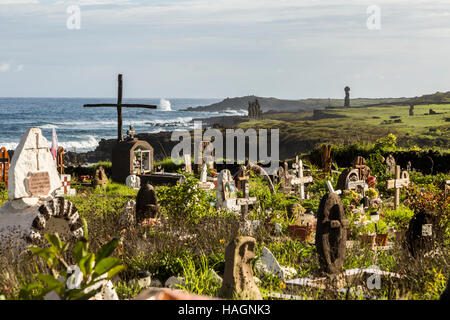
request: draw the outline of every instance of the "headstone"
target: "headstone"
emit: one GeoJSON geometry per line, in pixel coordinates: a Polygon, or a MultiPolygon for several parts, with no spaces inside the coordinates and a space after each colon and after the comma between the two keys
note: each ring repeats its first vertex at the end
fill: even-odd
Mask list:
{"type": "Polygon", "coordinates": [[[184,154],[185,171],[188,173],[192,173],[192,169],[191,156],[190,154],[184,154]]]}
{"type": "Polygon", "coordinates": [[[38,204],[39,199],[48,199],[55,190],[61,187],[61,180],[58,174],[56,164],[50,151],[48,146],[48,142],[43,135],[40,128],[30,128],[22,137],[20,142],[14,153],[9,170],[8,197],[12,202],[12,206],[17,209],[24,208],[38,204]]]}
{"type": "Polygon", "coordinates": [[[126,228],[124,229],[134,226],[136,223],[136,202],[133,200],[129,200],[126,204],[124,210],[123,210],[119,220],[119,225],[120,223],[121,228],[126,228]]]}
{"type": "Polygon", "coordinates": [[[136,175],[131,175],[127,177],[126,182],[127,187],[137,190],[141,189],[140,188],[141,183],[141,179],[136,175]]]}
{"type": "Polygon", "coordinates": [[[94,188],[98,187],[98,186],[103,188],[104,187],[108,184],[108,178],[103,167],[101,166],[96,169],[92,184],[92,185],[94,188]]]}
{"type": "Polygon", "coordinates": [[[0,149],[0,182],[8,183],[8,174],[10,163],[10,158],[6,148],[4,148],[4,147],[0,149]]]}
{"type": "Polygon", "coordinates": [[[207,164],[205,163],[203,163],[202,168],[202,170],[200,174],[200,181],[198,185],[199,187],[200,188],[209,191],[207,190],[212,190],[216,187],[215,186],[213,182],[208,182],[207,179],[207,172],[208,174],[207,168],[207,164]]]}
{"type": "Polygon", "coordinates": [[[238,297],[245,300],[263,300],[260,292],[254,281],[252,266],[251,262],[255,257],[255,252],[256,240],[251,237],[237,237],[230,242],[225,251],[225,269],[223,283],[221,290],[221,296],[230,299],[237,296],[238,297]]]}
{"type": "Polygon", "coordinates": [[[155,190],[152,185],[146,184],[141,187],[137,195],[136,200],[136,217],[137,223],[139,223],[146,219],[151,218],[155,218],[159,210],[159,206],[157,200],[157,196],[155,190]]]}
{"type": "Polygon", "coordinates": [[[361,193],[364,197],[365,190],[367,190],[368,186],[365,180],[361,179],[360,179],[358,170],[356,169],[352,169],[348,168],[350,169],[345,169],[340,175],[338,179],[337,185],[337,189],[340,190],[354,190],[359,193],[361,193]]]}
{"type": "Polygon", "coordinates": [[[330,274],[335,274],[341,272],[344,263],[346,250],[346,227],[349,221],[345,219],[345,215],[342,203],[339,196],[333,193],[327,193],[321,200],[318,211],[315,242],[322,270],[330,274]]]}
{"type": "Polygon", "coordinates": [[[71,175],[67,174],[62,174],[60,175],[61,179],[62,187],[55,192],[56,196],[60,196],[67,195],[72,196],[76,195],[76,190],[71,188],[71,175]]]}
{"type": "Polygon", "coordinates": [[[264,247],[263,246],[261,258],[256,262],[255,266],[257,270],[262,273],[270,273],[279,277],[283,281],[287,280],[295,276],[297,272],[294,268],[286,267],[282,267],[279,263],[275,257],[268,248],[264,247]]]}
{"type": "Polygon", "coordinates": [[[393,180],[388,180],[387,183],[387,189],[395,189],[395,198],[394,209],[398,209],[400,202],[400,189],[403,187],[407,187],[409,184],[409,175],[407,171],[401,171],[400,166],[397,165],[395,171],[395,179],[393,180]]]}
{"type": "Polygon", "coordinates": [[[0,247],[16,247],[21,248],[32,243],[39,243],[43,238],[44,234],[57,232],[63,241],[69,241],[73,239],[77,239],[83,236],[82,221],[75,205],[64,198],[60,197],[46,202],[41,205],[30,207],[23,209],[14,209],[11,204],[11,201],[6,203],[0,210],[0,247]]]}
{"type": "Polygon", "coordinates": [[[395,174],[395,170],[396,162],[392,154],[389,154],[387,158],[386,159],[386,166],[387,164],[386,173],[389,174],[395,174]]]}
{"type": "Polygon", "coordinates": [[[217,180],[216,201],[216,205],[218,209],[220,208],[229,210],[234,211],[239,211],[241,207],[237,205],[237,199],[235,183],[232,176],[230,171],[227,169],[225,169],[220,172],[217,180]]]}
{"type": "Polygon", "coordinates": [[[352,165],[353,168],[358,170],[358,174],[359,180],[363,180],[365,181],[369,178],[371,170],[366,164],[366,161],[364,157],[358,156],[353,160],[352,165]]]}
{"type": "Polygon", "coordinates": [[[414,215],[409,224],[408,230],[405,235],[407,248],[408,248],[412,256],[416,258],[420,257],[436,248],[436,245],[442,237],[438,217],[432,213],[424,210],[421,210],[418,214],[414,215]]]}

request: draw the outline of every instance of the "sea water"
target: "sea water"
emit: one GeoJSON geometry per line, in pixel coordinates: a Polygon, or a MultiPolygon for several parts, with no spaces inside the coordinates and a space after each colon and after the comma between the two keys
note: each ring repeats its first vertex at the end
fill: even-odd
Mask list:
{"type": "MultiPolygon", "coordinates": [[[[14,150],[17,146],[21,137],[29,127],[40,127],[44,135],[51,144],[52,137],[52,129],[55,128],[58,140],[58,146],[63,146],[67,151],[84,152],[94,150],[101,139],[117,138],[117,109],[113,107],[87,108],[83,107],[84,104],[116,103],[116,99],[90,98],[0,98],[0,148],[5,146],[7,150],[14,150]]],[[[123,103],[146,104],[157,105],[159,109],[123,108],[123,120],[124,136],[131,123],[137,133],[155,133],[163,131],[171,131],[179,129],[193,129],[193,119],[232,115],[247,115],[246,110],[228,110],[221,113],[217,112],[206,112],[180,111],[189,107],[206,106],[221,101],[221,99],[173,99],[160,98],[156,99],[124,99],[123,103]]]]}

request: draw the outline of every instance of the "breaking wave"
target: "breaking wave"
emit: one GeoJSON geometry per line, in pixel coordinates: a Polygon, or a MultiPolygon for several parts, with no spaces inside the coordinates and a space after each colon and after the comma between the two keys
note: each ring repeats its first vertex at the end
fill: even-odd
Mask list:
{"type": "Polygon", "coordinates": [[[172,111],[171,104],[171,102],[170,101],[163,98],[161,98],[160,101],[159,105],[159,109],[163,111],[172,111]]]}

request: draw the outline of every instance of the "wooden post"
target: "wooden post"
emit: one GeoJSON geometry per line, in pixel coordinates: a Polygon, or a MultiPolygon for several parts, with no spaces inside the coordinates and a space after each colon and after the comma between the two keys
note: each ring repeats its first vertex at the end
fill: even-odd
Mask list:
{"type": "Polygon", "coordinates": [[[118,142],[123,141],[123,132],[122,113],[122,99],[123,85],[122,74],[118,74],[118,98],[117,103],[118,123],[118,142]]]}

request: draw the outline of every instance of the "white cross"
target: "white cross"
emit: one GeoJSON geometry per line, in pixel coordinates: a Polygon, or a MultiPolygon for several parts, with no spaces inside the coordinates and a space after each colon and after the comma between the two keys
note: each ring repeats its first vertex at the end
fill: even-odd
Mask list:
{"type": "Polygon", "coordinates": [[[402,172],[400,166],[397,165],[395,169],[395,180],[388,180],[387,183],[387,189],[395,189],[395,198],[394,209],[396,209],[399,207],[400,199],[400,189],[403,187],[407,187],[409,184],[409,175],[407,171],[402,172]]]}
{"type": "Polygon", "coordinates": [[[300,199],[305,199],[305,184],[313,182],[313,178],[312,176],[308,176],[304,177],[303,172],[303,165],[302,160],[299,160],[297,155],[296,160],[296,164],[293,165],[294,169],[295,167],[297,172],[297,177],[290,180],[291,185],[299,185],[300,187],[300,199]]]}

